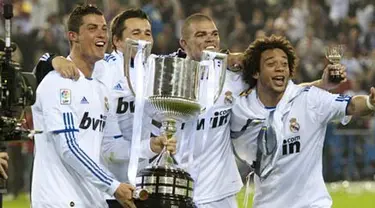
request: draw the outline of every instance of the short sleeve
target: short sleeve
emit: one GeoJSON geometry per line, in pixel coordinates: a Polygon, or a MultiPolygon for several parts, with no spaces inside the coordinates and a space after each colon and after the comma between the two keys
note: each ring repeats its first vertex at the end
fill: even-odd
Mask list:
{"type": "Polygon", "coordinates": [[[45,131],[57,133],[69,131],[78,131],[78,119],[74,112],[74,97],[77,92],[73,91],[72,86],[71,80],[65,79],[61,77],[56,75],[56,72],[50,72],[43,80],[38,87],[36,95],[39,104],[42,112],[45,123],[49,123],[45,127],[45,131]]]}
{"type": "Polygon", "coordinates": [[[338,94],[333,94],[323,90],[313,87],[312,86],[309,90],[308,104],[312,107],[313,112],[316,112],[316,117],[317,121],[321,123],[326,124],[331,121],[336,120],[340,120],[343,124],[347,124],[349,116],[346,116],[347,107],[351,100],[351,96],[338,94]]]}

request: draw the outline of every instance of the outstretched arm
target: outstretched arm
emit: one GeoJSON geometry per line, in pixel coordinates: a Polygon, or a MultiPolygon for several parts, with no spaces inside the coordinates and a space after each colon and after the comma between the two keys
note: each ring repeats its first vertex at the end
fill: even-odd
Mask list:
{"type": "Polygon", "coordinates": [[[371,86],[370,93],[368,96],[364,95],[358,95],[353,97],[348,105],[347,112],[348,115],[359,116],[365,116],[375,112],[375,88],[371,86]]]}

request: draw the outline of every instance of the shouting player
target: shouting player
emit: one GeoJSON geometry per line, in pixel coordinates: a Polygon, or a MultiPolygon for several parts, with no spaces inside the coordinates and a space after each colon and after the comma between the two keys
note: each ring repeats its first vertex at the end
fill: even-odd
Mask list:
{"type": "MultiPolygon", "coordinates": [[[[333,204],[324,182],[322,172],[322,159],[324,139],[327,125],[331,120],[340,120],[344,124],[348,122],[347,116],[365,116],[375,111],[375,88],[370,88],[370,96],[359,95],[354,97],[330,93],[314,87],[302,87],[294,84],[291,80],[297,67],[296,61],[297,57],[291,44],[283,37],[271,36],[256,40],[250,44],[245,53],[244,68],[244,81],[248,83],[250,88],[241,98],[237,99],[233,108],[233,113],[231,121],[231,129],[239,136],[236,140],[237,145],[235,149],[248,152],[247,163],[253,164],[255,175],[255,183],[254,208],[286,207],[291,208],[311,207],[328,208],[333,204]]],[[[328,67],[335,67],[333,64],[328,67]]]]}

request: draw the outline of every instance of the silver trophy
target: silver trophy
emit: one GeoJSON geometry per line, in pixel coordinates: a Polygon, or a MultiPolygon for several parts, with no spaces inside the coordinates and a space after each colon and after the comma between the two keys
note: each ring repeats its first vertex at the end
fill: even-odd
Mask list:
{"type": "MultiPolygon", "coordinates": [[[[342,45],[333,45],[335,46],[330,46],[325,48],[325,55],[328,60],[333,64],[339,64],[344,54],[344,46],[342,45]]],[[[340,83],[343,79],[341,76],[339,69],[335,67],[335,68],[330,70],[329,73],[329,80],[333,83],[340,83]]]]}
{"type": "MultiPolygon", "coordinates": [[[[161,122],[161,131],[169,140],[176,132],[176,124],[196,118],[203,108],[199,101],[201,82],[206,78],[208,67],[202,67],[200,63],[192,60],[169,56],[160,56],[150,55],[145,63],[146,88],[144,108],[146,113],[155,120],[161,122]]],[[[165,148],[150,165],[137,173],[136,180],[136,189],[146,189],[148,193],[148,199],[144,201],[136,201],[137,208],[147,207],[162,208],[166,207],[171,208],[175,207],[188,208],[194,208],[193,198],[193,190],[194,182],[190,174],[178,166],[176,161],[172,155],[165,148]]],[[[215,96],[215,100],[219,97],[224,83],[226,67],[226,54],[215,55],[216,62],[212,58],[212,53],[205,51],[203,58],[211,59],[212,63],[220,62],[220,67],[217,71],[217,79],[215,96]]],[[[127,53],[124,54],[124,69],[127,76],[130,89],[134,89],[134,85],[140,84],[131,81],[132,75],[130,65],[132,59],[129,54],[134,54],[134,50],[139,50],[139,46],[135,40],[126,40],[126,49],[127,53]]],[[[147,47],[145,47],[143,53],[147,55],[147,47]]]]}

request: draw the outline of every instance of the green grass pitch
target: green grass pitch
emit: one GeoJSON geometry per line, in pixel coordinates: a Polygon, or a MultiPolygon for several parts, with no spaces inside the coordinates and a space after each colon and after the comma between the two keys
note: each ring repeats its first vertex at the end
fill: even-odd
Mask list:
{"type": "MultiPolygon", "coordinates": [[[[333,208],[375,208],[375,183],[371,182],[353,183],[344,182],[342,183],[334,183],[328,184],[328,188],[330,192],[333,199],[333,208]]],[[[29,201],[26,195],[22,195],[15,200],[10,202],[4,202],[3,205],[4,208],[30,208],[29,201]]],[[[239,208],[243,208],[244,190],[242,190],[238,195],[238,200],[239,208]]],[[[248,208],[251,208],[251,202],[252,194],[250,197],[249,206],[248,208]]]]}

